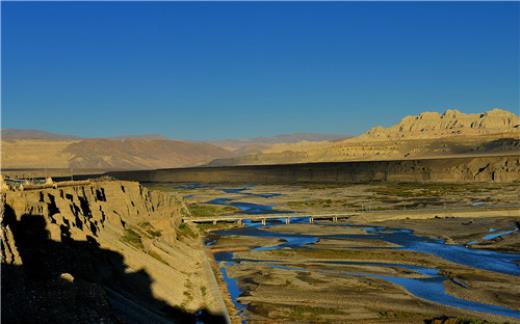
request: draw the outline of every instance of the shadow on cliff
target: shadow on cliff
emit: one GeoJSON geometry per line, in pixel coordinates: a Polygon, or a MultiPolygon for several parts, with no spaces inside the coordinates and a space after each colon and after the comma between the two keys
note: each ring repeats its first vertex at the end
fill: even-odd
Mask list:
{"type": "MultiPolygon", "coordinates": [[[[151,289],[152,279],[145,270],[129,273],[121,254],[106,249],[102,249],[94,238],[90,237],[85,241],[77,241],[71,238],[69,228],[64,225],[60,226],[61,242],[51,240],[43,215],[23,215],[18,222],[12,209],[7,204],[2,222],[3,229],[9,228],[12,232],[16,248],[23,263],[19,266],[2,262],[2,296],[1,318],[3,323],[192,323],[225,323],[224,317],[211,314],[204,309],[193,314],[177,307],[173,307],[153,296],[151,289]]],[[[12,247],[2,241],[2,254],[12,247]]]]}

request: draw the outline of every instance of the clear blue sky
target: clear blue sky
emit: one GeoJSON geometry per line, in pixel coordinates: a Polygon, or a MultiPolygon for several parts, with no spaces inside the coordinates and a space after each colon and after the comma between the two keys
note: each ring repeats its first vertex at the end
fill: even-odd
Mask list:
{"type": "Polygon", "coordinates": [[[108,136],[153,133],[160,133],[173,138],[198,139],[239,138],[297,132],[315,132],[356,134],[378,124],[391,125],[407,114],[456,108],[466,112],[480,112],[497,106],[519,113],[519,26],[520,6],[519,2],[499,3],[375,3],[344,2],[314,3],[181,3],[177,2],[127,3],[10,3],[2,2],[2,127],[41,129],[82,136],[108,136]]]}

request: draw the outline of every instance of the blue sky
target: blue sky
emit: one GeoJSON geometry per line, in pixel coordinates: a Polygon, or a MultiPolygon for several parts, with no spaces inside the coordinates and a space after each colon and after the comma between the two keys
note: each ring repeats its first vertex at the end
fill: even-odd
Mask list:
{"type": "Polygon", "coordinates": [[[159,133],[170,137],[196,140],[251,137],[298,132],[357,134],[372,126],[393,124],[408,114],[457,108],[465,112],[480,112],[497,106],[519,113],[519,77],[520,3],[452,2],[369,3],[349,2],[308,3],[247,3],[231,2],[219,3],[143,2],[27,3],[2,2],[2,127],[40,129],[82,136],[108,136],[159,133]]]}

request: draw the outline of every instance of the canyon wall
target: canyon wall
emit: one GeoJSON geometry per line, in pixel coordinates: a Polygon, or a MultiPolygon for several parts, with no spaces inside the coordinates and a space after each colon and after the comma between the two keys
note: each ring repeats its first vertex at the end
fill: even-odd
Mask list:
{"type": "Polygon", "coordinates": [[[107,174],[120,179],[127,179],[148,182],[189,182],[212,183],[247,183],[270,184],[313,183],[346,183],[381,182],[387,181],[398,182],[511,182],[520,180],[520,155],[510,155],[508,156],[451,158],[384,161],[341,162],[264,165],[235,166],[231,167],[202,167],[152,170],[146,171],[111,172],[107,174]]]}
{"type": "Polygon", "coordinates": [[[117,323],[126,322],[141,323],[150,322],[165,323],[173,321],[192,322],[205,317],[217,322],[225,320],[218,314],[224,312],[218,298],[210,294],[212,275],[204,265],[206,261],[200,240],[190,229],[180,225],[182,215],[187,212],[182,200],[172,194],[147,190],[136,182],[120,181],[95,181],[88,185],[21,191],[6,191],[2,193],[2,226],[1,237],[2,259],[2,321],[26,323],[33,322],[62,323],[117,323]]]}

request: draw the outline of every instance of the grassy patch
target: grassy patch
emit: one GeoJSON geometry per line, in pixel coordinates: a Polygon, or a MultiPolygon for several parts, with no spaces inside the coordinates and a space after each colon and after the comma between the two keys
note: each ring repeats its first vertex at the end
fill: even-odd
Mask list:
{"type": "Polygon", "coordinates": [[[344,315],[345,313],[339,309],[333,308],[313,306],[301,305],[295,305],[289,307],[289,318],[300,321],[306,319],[310,319],[314,321],[318,320],[321,316],[328,315],[344,315]]]}
{"type": "Polygon", "coordinates": [[[121,241],[130,245],[136,248],[142,249],[143,247],[141,236],[135,231],[129,228],[125,229],[123,235],[120,239],[121,241]]]}
{"type": "Polygon", "coordinates": [[[450,317],[442,316],[444,317],[436,318],[431,320],[427,320],[424,322],[428,324],[431,323],[441,323],[460,324],[498,324],[498,322],[492,322],[485,320],[482,319],[468,318],[450,317]]]}
{"type": "Polygon", "coordinates": [[[318,259],[324,259],[339,260],[343,259],[350,260],[385,260],[392,261],[399,260],[399,262],[417,264],[429,265],[436,261],[425,255],[420,253],[414,252],[395,250],[379,250],[371,249],[370,251],[353,249],[349,250],[319,249],[294,249],[290,250],[274,250],[269,252],[283,258],[294,257],[318,259]]]}
{"type": "Polygon", "coordinates": [[[382,311],[378,313],[380,317],[386,319],[412,319],[418,317],[418,314],[401,311],[382,311]]]}
{"type": "Polygon", "coordinates": [[[391,196],[405,198],[411,198],[428,196],[437,197],[451,194],[472,192],[475,193],[498,188],[496,186],[488,184],[472,184],[440,183],[398,183],[394,184],[388,184],[383,186],[367,188],[367,191],[384,196],[391,196]]]}
{"type": "Polygon", "coordinates": [[[193,217],[216,216],[220,216],[220,215],[236,213],[240,211],[240,209],[232,206],[224,206],[205,204],[192,203],[187,206],[190,212],[193,217]]]}
{"type": "Polygon", "coordinates": [[[197,238],[198,234],[194,232],[190,226],[186,223],[181,223],[178,228],[177,235],[178,238],[183,237],[197,238]]]}
{"type": "Polygon", "coordinates": [[[308,200],[296,201],[290,201],[287,203],[288,207],[292,209],[309,208],[330,208],[351,209],[355,209],[361,206],[357,203],[353,203],[347,199],[309,199],[308,200]]]}
{"type": "Polygon", "coordinates": [[[159,230],[155,230],[155,228],[148,222],[146,221],[139,224],[139,225],[146,233],[149,237],[154,238],[160,237],[162,234],[163,233],[159,230]]]}

